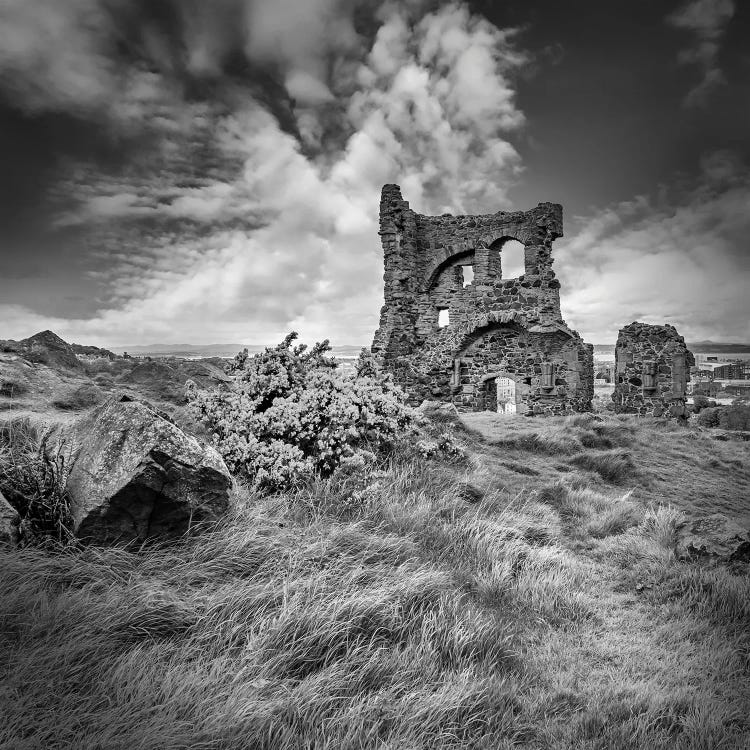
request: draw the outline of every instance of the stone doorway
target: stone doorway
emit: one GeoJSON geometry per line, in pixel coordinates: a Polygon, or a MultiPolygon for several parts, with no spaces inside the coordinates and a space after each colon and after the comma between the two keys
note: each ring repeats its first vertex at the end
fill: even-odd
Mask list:
{"type": "Polygon", "coordinates": [[[512,378],[501,376],[497,376],[495,380],[497,399],[497,412],[501,414],[517,414],[517,397],[516,382],[512,378]]]}

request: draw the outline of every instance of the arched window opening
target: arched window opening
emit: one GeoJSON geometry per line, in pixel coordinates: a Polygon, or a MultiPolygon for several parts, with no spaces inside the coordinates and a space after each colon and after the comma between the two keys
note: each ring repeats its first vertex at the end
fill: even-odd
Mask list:
{"type": "Polygon", "coordinates": [[[474,279],[474,271],[472,265],[462,265],[462,271],[463,287],[470,285],[474,279]]]}
{"type": "Polygon", "coordinates": [[[512,279],[524,275],[525,271],[525,246],[519,241],[510,239],[503,243],[501,250],[501,269],[503,279],[512,279]]]}
{"type": "Polygon", "coordinates": [[[446,307],[439,310],[438,319],[438,327],[443,328],[449,325],[449,311],[446,307]]]}

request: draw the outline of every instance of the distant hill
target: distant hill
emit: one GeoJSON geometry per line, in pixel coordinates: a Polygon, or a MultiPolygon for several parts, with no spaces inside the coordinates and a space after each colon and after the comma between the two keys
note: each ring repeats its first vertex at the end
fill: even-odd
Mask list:
{"type": "MultiPolygon", "coordinates": [[[[711,353],[750,353],[750,343],[746,344],[738,343],[725,343],[709,341],[703,341],[686,344],[692,352],[711,353]]],[[[615,344],[594,344],[594,352],[600,354],[613,354],[615,349],[615,344]]]]}
{"type": "Polygon", "coordinates": [[[183,344],[157,344],[147,345],[135,345],[116,350],[121,353],[125,351],[130,355],[141,356],[146,355],[154,357],[194,357],[198,356],[205,357],[232,357],[246,347],[251,354],[263,351],[264,347],[260,345],[226,344],[207,344],[203,345],[183,344]]]}
{"type": "MultiPolygon", "coordinates": [[[[192,358],[199,357],[203,358],[214,357],[233,357],[239,352],[246,348],[250,354],[263,352],[267,345],[237,344],[158,344],[138,345],[124,348],[117,351],[127,351],[129,355],[159,357],[187,357],[192,358]]],[[[339,357],[357,357],[362,347],[358,346],[343,345],[332,347],[332,354],[339,357]]]]}
{"type": "Polygon", "coordinates": [[[721,352],[724,353],[733,353],[750,352],[750,343],[745,344],[739,343],[726,343],[714,342],[710,341],[704,341],[692,343],[688,343],[688,348],[692,351],[697,351],[707,353],[721,352]]]}

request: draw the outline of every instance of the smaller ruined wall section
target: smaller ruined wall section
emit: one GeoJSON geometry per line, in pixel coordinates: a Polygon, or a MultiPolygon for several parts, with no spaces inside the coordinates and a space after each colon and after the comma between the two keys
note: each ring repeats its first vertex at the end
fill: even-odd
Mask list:
{"type": "Polygon", "coordinates": [[[670,325],[654,325],[635,322],[620,330],[615,351],[616,362],[615,387],[612,398],[617,412],[659,417],[663,416],[684,418],[687,412],[685,407],[687,384],[690,379],[690,367],[694,365],[694,357],[675,328],[670,325]]]}
{"type": "Polygon", "coordinates": [[[400,189],[397,185],[390,184],[383,187],[380,205],[380,234],[384,257],[384,304],[381,309],[380,322],[372,347],[373,354],[385,360],[409,355],[417,345],[415,324],[416,320],[417,295],[419,291],[419,282],[417,268],[417,237],[416,214],[410,210],[408,201],[403,200],[400,189]]]}

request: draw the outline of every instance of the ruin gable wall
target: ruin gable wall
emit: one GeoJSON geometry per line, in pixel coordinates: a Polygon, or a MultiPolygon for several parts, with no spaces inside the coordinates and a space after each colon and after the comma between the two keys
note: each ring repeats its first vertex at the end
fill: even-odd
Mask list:
{"type": "Polygon", "coordinates": [[[475,216],[423,216],[412,211],[397,185],[385,185],[381,194],[380,233],[384,255],[384,304],[372,351],[416,403],[424,398],[449,400],[466,409],[496,408],[492,389],[495,372],[516,382],[522,412],[558,413],[589,408],[593,392],[593,350],[561,320],[559,284],[552,268],[552,242],[562,235],[562,206],[545,202],[526,212],[504,212],[475,216]],[[517,278],[503,277],[503,247],[509,239],[523,243],[525,272],[517,278]],[[470,266],[473,278],[466,283],[470,266]],[[440,325],[446,315],[448,324],[440,325]]]}

